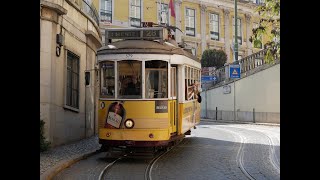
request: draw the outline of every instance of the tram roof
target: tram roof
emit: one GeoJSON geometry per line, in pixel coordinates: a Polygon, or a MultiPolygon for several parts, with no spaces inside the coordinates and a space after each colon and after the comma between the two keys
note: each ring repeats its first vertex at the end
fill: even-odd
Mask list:
{"type": "Polygon", "coordinates": [[[200,60],[195,56],[188,52],[182,48],[175,45],[175,40],[171,43],[161,43],[157,41],[145,40],[122,40],[120,41],[114,42],[102,47],[98,51],[98,55],[101,54],[125,54],[129,53],[136,54],[142,53],[159,54],[176,54],[183,55],[194,60],[199,62],[200,60]]]}

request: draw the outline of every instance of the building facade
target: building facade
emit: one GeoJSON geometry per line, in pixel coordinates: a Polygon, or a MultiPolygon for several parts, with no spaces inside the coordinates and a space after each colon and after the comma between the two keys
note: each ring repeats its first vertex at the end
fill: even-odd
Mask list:
{"type": "MultiPolygon", "coordinates": [[[[142,22],[166,23],[166,24],[178,27],[182,32],[177,30],[175,34],[177,42],[189,46],[197,57],[201,59],[202,52],[207,49],[221,49],[225,51],[228,58],[228,62],[233,62],[234,24],[234,0],[146,0],[91,0],[98,8],[100,19],[100,28],[103,44],[104,42],[104,32],[106,28],[117,28],[140,27],[142,22]]],[[[252,28],[258,25],[260,18],[255,9],[261,2],[257,0],[239,0],[237,4],[238,34],[238,49],[239,59],[258,51],[263,47],[253,47],[252,43],[248,40],[252,34],[252,28]]]]}
{"type": "MultiPolygon", "coordinates": [[[[45,137],[55,146],[67,143],[87,137],[97,133],[97,113],[98,83],[96,65],[96,52],[105,42],[104,34],[106,28],[116,28],[141,27],[142,22],[164,23],[179,28],[174,34],[177,42],[191,48],[193,53],[200,59],[204,50],[209,49],[221,49],[225,51],[229,62],[233,62],[234,12],[234,0],[229,0],[110,0],[40,0],[40,118],[45,121],[45,137]]],[[[262,47],[254,47],[249,41],[253,27],[257,26],[260,16],[254,12],[260,1],[238,1],[238,25],[239,59],[260,50],[262,47]]]]}
{"type": "Polygon", "coordinates": [[[41,0],[40,3],[40,119],[45,120],[45,137],[50,141],[53,146],[61,145],[87,137],[91,136],[97,132],[96,125],[96,114],[95,105],[97,94],[95,91],[97,75],[96,70],[96,57],[97,49],[102,46],[98,14],[91,5],[81,0],[41,0]]]}

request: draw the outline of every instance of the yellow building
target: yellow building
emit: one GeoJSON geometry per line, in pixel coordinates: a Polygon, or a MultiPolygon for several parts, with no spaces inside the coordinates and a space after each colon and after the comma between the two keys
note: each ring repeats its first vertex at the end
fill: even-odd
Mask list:
{"type": "MultiPolygon", "coordinates": [[[[141,27],[141,22],[165,23],[169,25],[175,26],[182,30],[182,32],[177,30],[175,35],[178,43],[182,43],[190,47],[197,57],[201,58],[202,52],[207,49],[221,49],[225,51],[228,57],[228,62],[233,62],[234,22],[233,24],[234,14],[234,0],[172,0],[173,4],[173,8],[170,8],[170,0],[91,0],[93,4],[98,7],[100,22],[99,26],[102,36],[102,40],[104,44],[104,32],[106,28],[116,28],[141,27]],[[171,13],[174,8],[175,17],[171,13]]],[[[259,0],[238,0],[238,31],[239,55],[238,59],[244,57],[260,50],[260,48],[256,48],[249,42],[249,38],[252,34],[252,28],[258,24],[259,20],[259,16],[254,10],[260,2],[259,0]]]]}

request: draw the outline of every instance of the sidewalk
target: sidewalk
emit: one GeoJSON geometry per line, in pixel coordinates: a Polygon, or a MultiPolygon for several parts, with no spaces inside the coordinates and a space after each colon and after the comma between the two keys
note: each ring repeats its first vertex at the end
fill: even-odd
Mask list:
{"type": "Polygon", "coordinates": [[[98,150],[99,150],[101,145],[98,142],[98,137],[96,136],[92,136],[92,137],[85,139],[66,145],[56,147],[44,152],[40,153],[40,180],[48,180],[50,179],[59,172],[63,169],[84,158],[93,154],[98,150]]]}
{"type": "Polygon", "coordinates": [[[273,126],[279,126],[280,128],[280,124],[272,123],[259,123],[247,122],[239,121],[235,121],[229,120],[231,121],[223,120],[217,120],[213,119],[201,118],[201,120],[199,121],[208,122],[224,123],[228,123],[243,124],[247,124],[258,125],[273,126]]]}

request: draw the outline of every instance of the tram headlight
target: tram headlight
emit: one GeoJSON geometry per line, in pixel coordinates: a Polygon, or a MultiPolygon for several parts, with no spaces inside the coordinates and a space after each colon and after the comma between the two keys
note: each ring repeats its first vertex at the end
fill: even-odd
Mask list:
{"type": "Polygon", "coordinates": [[[124,123],[125,127],[129,129],[133,128],[134,126],[134,121],[131,119],[127,119],[124,123]]]}

